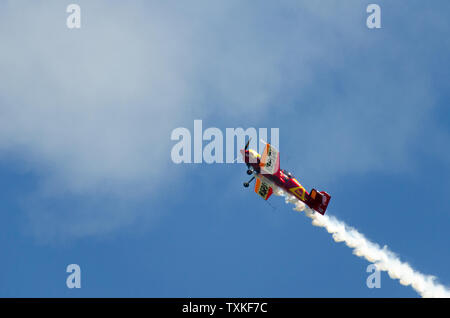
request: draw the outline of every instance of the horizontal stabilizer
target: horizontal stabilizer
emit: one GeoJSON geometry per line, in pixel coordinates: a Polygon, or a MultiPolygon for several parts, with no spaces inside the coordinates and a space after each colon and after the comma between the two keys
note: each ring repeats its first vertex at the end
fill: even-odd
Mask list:
{"type": "Polygon", "coordinates": [[[323,191],[319,192],[315,189],[312,189],[310,195],[310,201],[308,205],[313,209],[319,213],[323,215],[324,215],[328,206],[331,197],[328,193],[323,191]]]}

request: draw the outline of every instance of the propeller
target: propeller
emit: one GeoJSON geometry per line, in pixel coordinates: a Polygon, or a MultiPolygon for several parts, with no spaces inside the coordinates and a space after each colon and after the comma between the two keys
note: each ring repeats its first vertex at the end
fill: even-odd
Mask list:
{"type": "MultiPolygon", "coordinates": [[[[246,151],[248,150],[251,139],[250,137],[246,144],[244,150],[246,151]]],[[[232,163],[234,163],[238,160],[239,156],[237,157],[236,157],[232,163]]]]}
{"type": "Polygon", "coordinates": [[[251,139],[250,137],[246,144],[244,150],[248,150],[249,144],[251,140],[251,139]]]}

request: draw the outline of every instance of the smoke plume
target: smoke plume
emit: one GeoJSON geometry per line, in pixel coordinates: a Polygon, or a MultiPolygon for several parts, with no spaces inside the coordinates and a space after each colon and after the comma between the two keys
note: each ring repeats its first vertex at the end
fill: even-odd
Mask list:
{"type": "Polygon", "coordinates": [[[273,192],[277,195],[285,197],[286,203],[291,203],[295,205],[294,211],[305,211],[306,216],[312,219],[312,225],[325,228],[332,236],[335,242],[343,242],[353,250],[353,254],[364,258],[375,265],[378,270],[387,272],[392,279],[397,279],[403,285],[407,286],[409,285],[423,297],[427,297],[450,298],[450,289],[440,284],[436,281],[436,277],[423,274],[413,269],[408,263],[402,262],[396,254],[392,252],[385,246],[382,248],[377,244],[370,241],[362,234],[354,228],[347,225],[333,216],[326,215],[322,215],[313,211],[302,202],[298,200],[293,196],[285,193],[282,190],[278,189],[273,192]]]}

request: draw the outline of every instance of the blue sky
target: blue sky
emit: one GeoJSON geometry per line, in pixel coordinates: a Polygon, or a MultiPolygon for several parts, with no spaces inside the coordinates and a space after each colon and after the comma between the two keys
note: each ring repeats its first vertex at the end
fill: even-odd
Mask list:
{"type": "Polygon", "coordinates": [[[250,1],[189,1],[134,1],[123,4],[118,1],[80,1],[82,28],[70,31],[65,25],[67,1],[3,1],[0,5],[0,210],[0,297],[418,297],[417,293],[382,274],[380,290],[366,288],[368,262],[356,256],[343,243],[335,243],[326,231],[311,225],[310,220],[276,197],[270,199],[274,209],[241,183],[247,179],[244,166],[235,164],[174,164],[170,158],[170,132],[179,126],[193,130],[194,119],[203,119],[203,127],[280,128],[281,166],[293,172],[306,188],[318,187],[333,195],[328,212],[346,222],[380,245],[386,245],[421,273],[435,275],[445,286],[450,286],[448,228],[450,221],[449,81],[450,25],[446,13],[450,8],[448,1],[325,1],[265,1],[257,5],[250,1]],[[382,8],[382,29],[370,30],[365,26],[367,4],[377,2],[382,8]],[[66,288],[66,266],[73,263],[81,265],[82,289],[66,288]]]}

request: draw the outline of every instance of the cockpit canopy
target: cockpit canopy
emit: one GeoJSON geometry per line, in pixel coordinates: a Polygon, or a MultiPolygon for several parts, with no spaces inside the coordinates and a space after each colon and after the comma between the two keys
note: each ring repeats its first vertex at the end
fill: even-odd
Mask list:
{"type": "Polygon", "coordinates": [[[280,171],[290,179],[293,178],[293,175],[288,171],[284,169],[283,169],[280,171]]]}

